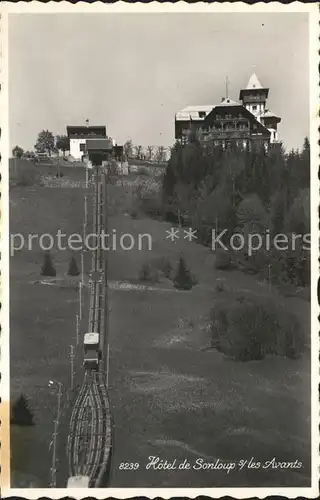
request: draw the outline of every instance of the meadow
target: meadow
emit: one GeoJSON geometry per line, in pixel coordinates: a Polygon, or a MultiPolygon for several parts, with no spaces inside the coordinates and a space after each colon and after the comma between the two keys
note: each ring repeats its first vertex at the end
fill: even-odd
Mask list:
{"type": "MultiPolygon", "coordinates": [[[[244,363],[235,362],[211,348],[208,315],[217,300],[234,296],[275,296],[301,320],[307,336],[310,331],[310,304],[302,299],[284,297],[274,289],[239,271],[215,270],[215,257],[211,250],[181,237],[173,242],[166,238],[170,224],[143,216],[132,218],[129,213],[133,193],[130,184],[108,185],[108,202],[113,206],[108,222],[108,232],[152,235],[152,248],[108,251],[110,368],[109,373],[110,395],[115,425],[115,437],[110,486],[119,487],[168,486],[210,487],[227,486],[308,486],[310,482],[310,362],[308,351],[298,361],[271,356],[263,360],[244,363]],[[149,456],[158,456],[163,459],[195,462],[198,457],[210,463],[218,458],[226,461],[257,460],[302,461],[303,467],[298,470],[269,469],[233,471],[228,475],[223,471],[153,471],[144,469],[149,456]],[[118,283],[139,283],[139,271],[144,263],[165,257],[176,267],[181,252],[198,283],[192,290],[184,292],[175,291],[171,281],[163,276],[153,286],[154,290],[116,290],[112,285],[118,283]],[[140,462],[140,468],[134,472],[119,470],[120,462],[140,462]]],[[[41,486],[48,485],[51,456],[48,448],[51,438],[56,407],[56,394],[48,389],[48,381],[55,378],[70,387],[69,345],[75,343],[75,316],[78,311],[78,294],[76,284],[65,286],[39,284],[43,253],[39,248],[18,251],[11,259],[11,332],[11,395],[12,401],[22,392],[28,396],[37,424],[22,435],[12,428],[14,447],[24,444],[24,453],[13,452],[13,468],[30,476],[41,486]]],[[[60,229],[68,234],[82,231],[84,189],[15,186],[10,193],[10,233],[55,233],[60,229]]],[[[54,248],[51,252],[58,278],[64,280],[71,254],[54,248]]],[[[70,170],[68,175],[84,176],[84,172],[70,170]]],[[[86,256],[85,269],[89,269],[90,256],[86,256]]],[[[66,420],[60,432],[66,435],[66,420]]],[[[81,381],[81,370],[77,369],[77,380],[81,381]]],[[[87,327],[85,315],[81,331],[87,327]]]]}

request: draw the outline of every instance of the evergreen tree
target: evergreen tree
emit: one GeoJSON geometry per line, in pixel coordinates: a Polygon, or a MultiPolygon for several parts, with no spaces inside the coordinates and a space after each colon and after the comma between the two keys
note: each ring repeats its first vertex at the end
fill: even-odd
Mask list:
{"type": "Polygon", "coordinates": [[[34,425],[34,417],[32,412],[30,409],[29,403],[26,396],[21,394],[12,407],[11,418],[11,424],[21,426],[30,426],[34,425]]]}
{"type": "Polygon", "coordinates": [[[308,138],[306,137],[304,141],[303,148],[300,157],[300,188],[309,188],[310,184],[310,143],[308,138]]]}
{"type": "Polygon", "coordinates": [[[56,275],[56,271],[53,265],[51,257],[50,252],[46,252],[44,255],[44,263],[41,269],[41,275],[44,276],[51,277],[55,277],[56,275]]]}
{"type": "Polygon", "coordinates": [[[270,215],[271,225],[272,231],[274,235],[281,233],[283,230],[284,220],[286,212],[285,207],[285,198],[283,190],[279,190],[274,193],[271,199],[270,208],[270,215]]]}
{"type": "Polygon", "coordinates": [[[74,256],[72,256],[70,260],[68,272],[67,274],[70,276],[79,276],[80,272],[79,272],[76,260],[74,256]]]}
{"type": "Polygon", "coordinates": [[[179,263],[178,266],[177,273],[173,281],[173,283],[176,289],[183,290],[190,290],[193,286],[194,282],[190,273],[188,269],[187,268],[183,255],[180,255],[179,263]]]}

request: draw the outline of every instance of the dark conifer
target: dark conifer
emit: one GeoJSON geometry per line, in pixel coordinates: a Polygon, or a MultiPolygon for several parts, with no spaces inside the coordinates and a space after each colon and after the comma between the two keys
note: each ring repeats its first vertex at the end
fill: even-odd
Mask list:
{"type": "Polygon", "coordinates": [[[68,273],[66,273],[70,276],[79,276],[80,272],[79,272],[76,260],[74,256],[72,256],[70,261],[69,266],[68,273]]]}
{"type": "Polygon", "coordinates": [[[44,263],[41,269],[41,275],[44,276],[51,277],[55,277],[56,275],[56,271],[53,265],[50,253],[48,252],[47,251],[44,255],[44,263]]]}
{"type": "Polygon", "coordinates": [[[21,394],[12,407],[11,418],[11,424],[21,426],[30,426],[34,425],[34,417],[29,405],[27,397],[21,394]]]}
{"type": "Polygon", "coordinates": [[[173,283],[176,289],[183,290],[190,290],[193,286],[194,283],[191,275],[186,265],[183,255],[180,255],[179,263],[178,266],[177,273],[173,281],[173,283]]]}

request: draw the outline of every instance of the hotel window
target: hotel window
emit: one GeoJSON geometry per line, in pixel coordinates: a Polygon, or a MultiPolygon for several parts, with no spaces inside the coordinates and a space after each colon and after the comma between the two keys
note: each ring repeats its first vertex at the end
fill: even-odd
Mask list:
{"type": "Polygon", "coordinates": [[[80,151],[83,152],[85,151],[85,148],[86,144],[80,144],[80,151]]]}
{"type": "Polygon", "coordinates": [[[253,105],[252,108],[253,111],[256,111],[257,109],[257,105],[253,105]]]}

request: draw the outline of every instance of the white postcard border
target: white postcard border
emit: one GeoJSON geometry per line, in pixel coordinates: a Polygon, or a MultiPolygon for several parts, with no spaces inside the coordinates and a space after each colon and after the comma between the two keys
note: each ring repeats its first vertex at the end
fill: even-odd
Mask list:
{"type": "Polygon", "coordinates": [[[0,320],[1,322],[0,389],[1,400],[0,413],[1,422],[0,433],[1,496],[6,497],[14,496],[34,499],[45,497],[56,499],[64,497],[83,498],[88,496],[98,498],[129,498],[137,496],[170,498],[180,496],[194,498],[200,495],[216,498],[227,496],[240,499],[253,497],[264,498],[271,495],[283,496],[289,498],[302,497],[313,498],[319,495],[319,381],[319,326],[318,321],[319,309],[317,297],[318,275],[318,245],[311,251],[311,267],[313,271],[311,282],[311,325],[312,417],[312,484],[310,488],[164,488],[142,488],[66,489],[24,489],[10,488],[10,391],[9,306],[9,193],[8,166],[9,152],[8,53],[8,36],[9,22],[8,18],[11,14],[58,13],[133,13],[133,15],[141,13],[179,12],[198,13],[242,13],[271,13],[308,12],[310,21],[309,43],[310,117],[311,172],[311,236],[313,241],[318,241],[319,235],[318,225],[319,185],[318,175],[319,165],[319,73],[318,69],[319,57],[319,9],[317,3],[306,4],[299,2],[284,4],[273,2],[268,4],[258,3],[251,5],[241,2],[207,4],[202,2],[191,4],[180,2],[173,4],[152,2],[148,4],[118,2],[114,4],[105,4],[98,2],[91,4],[82,3],[56,2],[42,3],[34,1],[27,3],[9,3],[5,2],[0,5],[1,18],[0,23],[1,48],[0,61],[1,65],[0,78],[1,87],[0,104],[0,122],[2,133],[0,142],[2,158],[1,169],[1,304],[0,320]]]}

